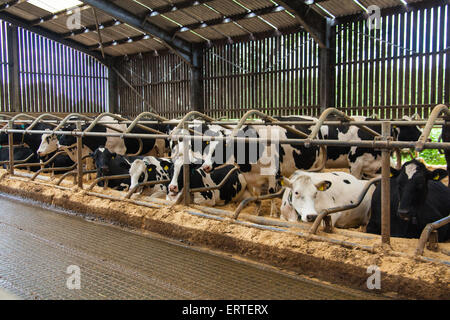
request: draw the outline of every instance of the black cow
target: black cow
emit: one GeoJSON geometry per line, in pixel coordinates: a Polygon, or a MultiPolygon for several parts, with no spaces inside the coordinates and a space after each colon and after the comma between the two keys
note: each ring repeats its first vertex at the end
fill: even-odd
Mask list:
{"type": "MultiPolygon", "coordinates": [[[[25,163],[35,163],[39,161],[36,155],[31,148],[26,147],[22,146],[16,146],[18,147],[14,147],[14,160],[23,160],[27,158],[31,155],[33,156],[25,163]]],[[[0,146],[0,161],[5,161],[9,160],[9,147],[0,146]]],[[[39,167],[30,167],[31,171],[36,171],[40,169],[39,167]]],[[[8,166],[4,163],[3,168],[5,168],[8,166]]]]}
{"type": "MultiPolygon", "coordinates": [[[[32,152],[37,152],[41,143],[41,138],[42,134],[18,133],[13,133],[13,144],[21,144],[25,143],[34,151],[32,152]]],[[[38,131],[55,128],[52,125],[44,123],[38,123],[29,131],[36,130],[38,131]]],[[[8,144],[8,135],[3,131],[0,135],[0,145],[8,144]]],[[[30,126],[27,124],[14,124],[12,129],[25,130],[30,126]]]]}
{"type": "MultiPolygon", "coordinates": [[[[144,157],[135,156],[129,157],[123,156],[113,152],[111,152],[106,148],[104,146],[100,146],[92,153],[90,155],[94,160],[97,172],[97,178],[106,176],[123,175],[129,174],[129,170],[132,162],[137,159],[141,159],[144,157]]],[[[126,186],[130,186],[130,178],[123,179],[108,180],[108,186],[111,188],[117,188],[118,190],[122,190],[126,188],[126,186]]],[[[97,183],[100,186],[104,186],[104,180],[97,183]]]]}
{"type": "MultiPolygon", "coordinates": [[[[58,154],[52,161],[46,165],[44,166],[47,168],[57,168],[70,167],[75,164],[74,163],[68,155],[64,154],[58,154]]],[[[40,157],[41,162],[45,162],[52,158],[56,153],[56,151],[53,152],[42,157],[40,157]]],[[[55,172],[59,173],[64,173],[69,171],[71,170],[62,170],[58,171],[55,172]]]]}
{"type": "MultiPolygon", "coordinates": [[[[426,225],[445,217],[450,214],[450,189],[440,182],[448,173],[442,169],[437,169],[433,171],[429,171],[424,164],[416,160],[412,160],[404,164],[400,170],[391,168],[392,176],[390,180],[391,232],[391,236],[409,238],[419,238],[421,233],[426,225]]],[[[373,194],[371,206],[372,210],[371,218],[367,227],[367,232],[377,234],[381,234],[381,185],[379,184],[373,194]]],[[[450,239],[450,224],[438,229],[439,241],[444,241],[450,239]]]]}
{"type": "MultiPolygon", "coordinates": [[[[448,121],[446,125],[445,123],[442,128],[442,138],[443,142],[450,142],[450,124],[448,121]]],[[[447,170],[449,178],[450,176],[450,150],[448,149],[444,151],[447,165],[447,170]]],[[[448,182],[448,186],[450,189],[450,178],[448,182]]]]}

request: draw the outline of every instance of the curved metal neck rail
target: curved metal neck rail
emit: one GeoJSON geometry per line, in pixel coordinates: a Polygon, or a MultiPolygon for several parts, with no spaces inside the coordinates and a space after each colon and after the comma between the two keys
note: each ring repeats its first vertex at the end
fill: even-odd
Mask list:
{"type": "Polygon", "coordinates": [[[424,146],[439,115],[444,114],[446,115],[446,122],[450,120],[450,108],[445,105],[440,104],[433,108],[433,109],[429,117],[424,129],[415,146],[415,149],[420,152],[424,149],[424,146]]]}
{"type": "MultiPolygon", "coordinates": [[[[316,138],[320,129],[323,125],[324,121],[332,114],[344,120],[344,122],[352,122],[350,123],[356,125],[353,118],[346,115],[345,113],[334,108],[327,108],[321,115],[313,128],[311,134],[307,137],[309,138],[306,139],[311,140],[316,138]]],[[[357,125],[359,128],[369,133],[375,137],[377,137],[381,136],[379,133],[369,128],[365,125],[357,125]]],[[[309,144],[308,142],[306,146],[310,145],[309,144]]]]}
{"type": "MultiPolygon", "coordinates": [[[[26,128],[25,133],[26,133],[31,130],[36,126],[36,124],[42,121],[42,119],[47,118],[52,118],[56,120],[60,121],[64,120],[62,118],[49,113],[45,113],[40,115],[26,128]]],[[[56,128],[57,126],[57,124],[51,123],[50,124],[55,126],[56,128]]]]}
{"type": "MultiPolygon", "coordinates": [[[[415,251],[415,255],[419,256],[423,255],[425,245],[430,237],[430,235],[438,229],[450,223],[450,215],[437,221],[436,222],[427,224],[421,234],[417,247],[415,251]]],[[[436,241],[437,243],[437,239],[435,239],[436,241]]]]}

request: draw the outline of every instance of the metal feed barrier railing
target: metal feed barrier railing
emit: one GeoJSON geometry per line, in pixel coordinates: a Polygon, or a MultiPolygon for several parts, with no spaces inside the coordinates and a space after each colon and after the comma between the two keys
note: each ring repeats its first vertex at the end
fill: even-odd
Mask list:
{"type": "MultiPolygon", "coordinates": [[[[448,123],[450,112],[447,106],[439,105],[434,108],[430,118],[426,121],[407,121],[375,120],[370,122],[371,126],[382,125],[382,135],[367,127],[365,121],[357,121],[338,110],[330,108],[325,111],[318,121],[285,121],[281,122],[258,111],[250,111],[238,121],[218,121],[206,115],[196,112],[187,114],[182,121],[172,121],[148,112],[142,114],[132,121],[116,115],[112,116],[115,121],[101,121],[104,117],[112,115],[107,113],[99,115],[95,119],[76,113],[71,114],[62,119],[50,114],[44,114],[36,118],[23,113],[12,117],[0,114],[0,123],[8,123],[0,131],[8,134],[9,156],[9,174],[14,175],[14,163],[18,163],[13,158],[13,133],[32,134],[41,134],[49,132],[42,130],[22,130],[12,128],[15,122],[35,124],[39,122],[52,123],[55,127],[52,133],[59,135],[74,135],[77,139],[77,163],[82,164],[81,148],[83,137],[95,136],[146,139],[169,139],[192,141],[198,140],[255,143],[260,142],[261,138],[236,137],[237,128],[250,124],[282,126],[301,138],[279,139],[264,139],[268,143],[272,143],[322,147],[331,146],[352,146],[378,149],[382,149],[382,174],[381,178],[382,190],[382,230],[381,235],[382,243],[390,243],[390,198],[389,194],[390,164],[390,155],[392,150],[397,148],[428,149],[450,149],[450,142],[426,142],[433,126],[448,123]],[[189,129],[188,125],[193,123],[191,118],[201,118],[207,123],[220,125],[228,129],[233,128],[233,134],[229,137],[199,135],[196,131],[195,135],[173,134],[169,135],[155,130],[145,130],[152,133],[132,133],[129,127],[126,132],[91,132],[92,127],[97,123],[106,127],[110,124],[126,124],[146,128],[143,124],[166,124],[175,125],[179,128],[189,129]],[[374,140],[356,141],[344,141],[317,139],[316,137],[321,125],[355,125],[375,136],[374,140]],[[418,141],[392,141],[390,134],[392,125],[425,125],[425,129],[418,141]],[[312,129],[309,135],[291,127],[291,125],[310,125],[312,129]],[[74,131],[61,131],[62,126],[70,123],[75,123],[78,128],[74,131]],[[261,117],[264,122],[256,122],[248,119],[253,116],[261,117]],[[331,113],[341,120],[326,120],[331,113]],[[81,124],[90,124],[87,130],[81,131],[81,124]],[[442,120],[437,120],[443,112],[447,116],[442,120]],[[44,118],[53,118],[49,120],[44,118]]],[[[82,176],[96,171],[92,170],[83,171],[82,165],[76,165],[77,171],[66,172],[55,185],[60,184],[67,176],[76,175],[78,187],[83,188],[82,176]]],[[[244,207],[250,202],[282,196],[282,191],[274,195],[268,195],[244,200],[233,215],[235,221],[244,207]]],[[[138,185],[134,190],[130,190],[125,197],[115,200],[124,200],[145,206],[144,201],[138,201],[130,199],[133,192],[139,187],[169,182],[165,181],[151,181],[138,185]]],[[[195,189],[190,190],[189,174],[184,175],[184,203],[189,205],[190,195],[199,190],[195,189]]],[[[91,190],[98,181],[106,181],[120,178],[116,176],[98,179],[87,190],[91,190]]],[[[309,233],[314,236],[322,218],[318,217],[317,226],[313,225],[309,233]]],[[[337,209],[333,208],[323,213],[322,219],[326,217],[337,209]]],[[[200,189],[205,190],[215,189],[211,187],[200,189]]],[[[49,172],[57,168],[47,168],[49,172]]],[[[438,224],[448,223],[448,219],[438,224]]],[[[109,199],[115,197],[103,195],[109,199]]],[[[266,218],[260,217],[262,222],[266,218]]]]}

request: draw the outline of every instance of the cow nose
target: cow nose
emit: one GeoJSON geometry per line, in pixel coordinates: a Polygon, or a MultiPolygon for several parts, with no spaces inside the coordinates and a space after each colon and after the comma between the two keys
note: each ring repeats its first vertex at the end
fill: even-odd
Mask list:
{"type": "Polygon", "coordinates": [[[212,167],[208,165],[205,165],[203,168],[204,171],[209,172],[212,170],[212,167]]]}
{"type": "Polygon", "coordinates": [[[307,221],[310,222],[314,222],[317,217],[317,215],[307,215],[307,221]]]}
{"type": "Polygon", "coordinates": [[[178,187],[175,185],[170,185],[169,188],[170,191],[173,192],[178,192],[178,187]]]}
{"type": "Polygon", "coordinates": [[[100,169],[102,173],[106,173],[110,170],[109,169],[108,167],[101,167],[101,169],[100,169]]]}

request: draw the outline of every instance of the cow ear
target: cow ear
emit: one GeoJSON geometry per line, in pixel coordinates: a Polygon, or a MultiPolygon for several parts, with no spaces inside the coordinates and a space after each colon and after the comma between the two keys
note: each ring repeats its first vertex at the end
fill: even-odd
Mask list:
{"type": "Polygon", "coordinates": [[[292,183],[288,178],[284,177],[282,177],[281,180],[281,185],[285,187],[290,188],[292,189],[293,187],[292,183]]]}
{"type": "Polygon", "coordinates": [[[427,171],[427,178],[430,180],[439,181],[447,177],[448,173],[446,170],[442,169],[436,169],[432,171],[427,171]]]}
{"type": "Polygon", "coordinates": [[[315,188],[316,187],[318,191],[325,191],[329,189],[331,186],[333,184],[329,181],[325,180],[320,182],[316,184],[315,183],[315,188]]]}
{"type": "Polygon", "coordinates": [[[390,169],[390,177],[394,177],[398,176],[398,175],[400,172],[401,171],[396,169],[392,167],[390,169]]]}

